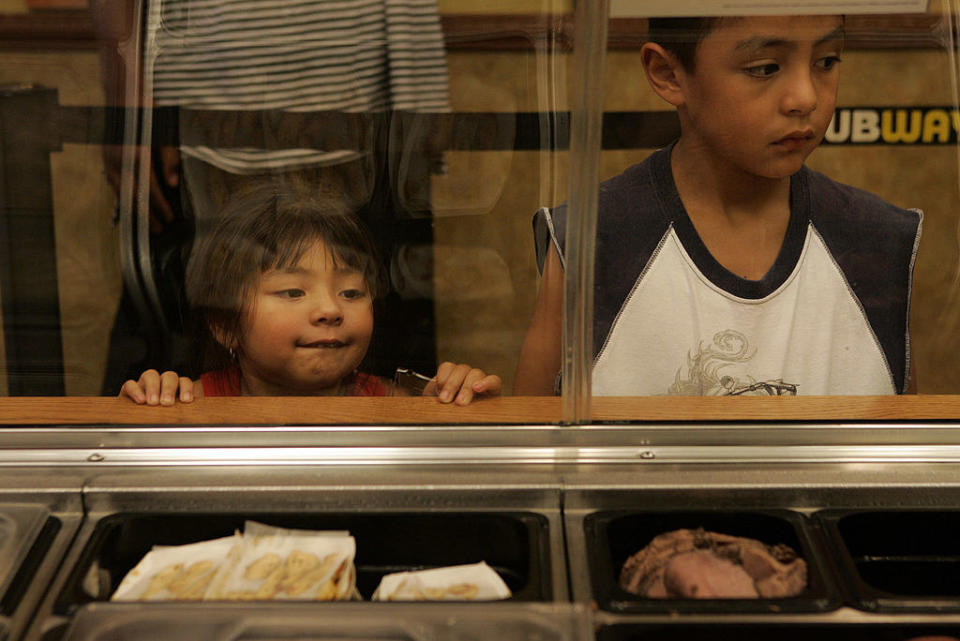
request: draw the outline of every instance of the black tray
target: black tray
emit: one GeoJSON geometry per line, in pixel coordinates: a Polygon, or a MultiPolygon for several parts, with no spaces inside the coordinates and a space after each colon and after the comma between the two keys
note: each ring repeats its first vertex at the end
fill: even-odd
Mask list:
{"type": "Polygon", "coordinates": [[[273,514],[233,513],[179,514],[161,513],[111,515],[98,523],[56,602],[55,612],[68,615],[85,603],[107,600],[123,578],[154,545],[178,545],[208,540],[231,535],[249,520],[279,527],[312,530],[348,530],[356,541],[357,586],[364,599],[369,599],[384,574],[484,561],[500,574],[517,601],[539,601],[552,599],[548,522],[541,514],[508,512],[425,513],[325,513],[273,514]],[[95,596],[86,592],[81,584],[95,561],[99,569],[101,587],[95,596]]]}
{"type": "Polygon", "coordinates": [[[935,510],[901,509],[883,511],[825,510],[815,514],[831,547],[849,602],[855,607],[869,611],[960,612],[960,510],[935,510]]]}
{"type": "Polygon", "coordinates": [[[960,625],[900,624],[730,624],[619,624],[601,627],[597,635],[597,641],[768,641],[808,641],[813,638],[819,641],[906,641],[924,636],[956,637],[960,641],[960,625]]]}
{"type": "Polygon", "coordinates": [[[816,612],[836,609],[840,604],[839,594],[824,568],[820,555],[816,552],[812,534],[801,514],[784,510],[748,511],[713,510],[640,511],[636,510],[620,510],[595,513],[587,516],[584,523],[593,596],[601,609],[625,613],[673,612],[698,613],[816,612]],[[620,570],[627,558],[644,547],[657,535],[682,528],[700,529],[756,539],[768,544],[784,543],[790,546],[808,563],[808,586],[798,597],[783,599],[649,599],[626,592],[619,585],[620,570]]]}

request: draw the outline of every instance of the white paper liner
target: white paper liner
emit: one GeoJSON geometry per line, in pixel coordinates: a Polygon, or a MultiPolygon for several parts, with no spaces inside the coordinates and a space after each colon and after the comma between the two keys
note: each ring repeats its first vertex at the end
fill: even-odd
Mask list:
{"type": "Polygon", "coordinates": [[[155,546],[124,578],[110,600],[117,601],[243,600],[338,600],[359,599],[354,562],[356,542],[347,531],[316,531],[283,529],[249,521],[245,525],[245,533],[219,539],[179,546],[155,546]]]}
{"type": "Polygon", "coordinates": [[[143,601],[202,600],[230,550],[241,537],[238,533],[230,537],[179,546],[154,547],[124,578],[110,599],[114,601],[143,601]]]}
{"type": "Polygon", "coordinates": [[[472,600],[497,600],[510,598],[511,592],[500,576],[484,562],[474,564],[446,567],[420,571],[386,574],[372,597],[373,601],[472,600]]]}
{"type": "Polygon", "coordinates": [[[207,595],[206,600],[324,600],[322,601],[356,599],[354,556],[357,549],[353,537],[341,532],[317,532],[286,530],[249,522],[245,534],[230,551],[218,574],[214,579],[207,595]]]}

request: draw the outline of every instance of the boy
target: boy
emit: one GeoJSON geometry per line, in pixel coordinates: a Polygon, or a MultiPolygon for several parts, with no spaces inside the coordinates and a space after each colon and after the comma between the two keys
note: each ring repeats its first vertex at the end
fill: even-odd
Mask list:
{"type": "MultiPolygon", "coordinates": [[[[598,207],[593,393],[597,395],[890,394],[913,390],[908,331],[910,288],[922,213],[899,209],[866,192],[844,186],[804,167],[805,159],[821,141],[835,110],[844,18],[825,15],[651,20],[651,37],[641,50],[642,65],[653,91],[677,109],[682,133],[676,142],[601,186],[598,207]]],[[[537,212],[538,257],[544,274],[534,316],[525,339],[516,376],[516,394],[552,394],[560,367],[566,206],[537,212]]]]}

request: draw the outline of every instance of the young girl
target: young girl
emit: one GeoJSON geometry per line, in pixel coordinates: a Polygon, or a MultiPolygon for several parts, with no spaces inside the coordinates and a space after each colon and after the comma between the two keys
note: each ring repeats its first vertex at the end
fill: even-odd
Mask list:
{"type": "MultiPolygon", "coordinates": [[[[318,395],[363,396],[407,395],[406,391],[381,378],[357,371],[369,347],[374,325],[373,301],[387,288],[374,248],[358,219],[335,203],[297,197],[293,191],[266,183],[230,200],[209,233],[200,232],[187,269],[186,291],[196,322],[196,332],[204,363],[214,366],[195,382],[174,372],[145,371],[137,381],[126,381],[119,394],[139,404],[168,405],[206,396],[249,395],[318,395]]],[[[443,363],[422,393],[438,396],[441,402],[469,403],[475,395],[500,395],[501,379],[465,364],[443,363]]]]}

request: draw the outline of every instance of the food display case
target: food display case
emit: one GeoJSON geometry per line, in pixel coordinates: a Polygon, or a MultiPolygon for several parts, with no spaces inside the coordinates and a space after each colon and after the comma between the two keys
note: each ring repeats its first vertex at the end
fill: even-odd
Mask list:
{"type": "MultiPolygon", "coordinates": [[[[956,636],[960,623],[953,567],[958,556],[950,525],[956,517],[959,462],[955,431],[948,421],[870,421],[843,425],[799,424],[781,433],[779,445],[758,448],[750,442],[761,425],[743,419],[731,425],[678,423],[584,428],[545,425],[450,427],[393,426],[389,436],[351,427],[246,427],[241,431],[195,425],[81,430],[50,429],[35,449],[7,450],[2,464],[28,458],[53,477],[70,478],[83,513],[74,515],[70,540],[46,553],[57,560],[28,584],[43,595],[30,602],[30,625],[19,638],[55,640],[113,634],[132,639],[146,627],[172,639],[200,631],[239,638],[288,638],[500,638],[519,625],[524,638],[697,639],[712,633],[743,640],[816,634],[826,639],[869,638],[905,640],[925,636],[956,636]],[[109,598],[123,576],[154,546],[193,543],[231,534],[249,520],[283,528],[348,531],[355,537],[358,601],[343,603],[115,602],[109,598]],[[617,582],[622,562],[658,534],[680,528],[705,529],[791,545],[807,563],[807,586],[796,597],[763,599],[646,599],[622,591],[617,582]],[[370,596],[384,573],[484,561],[504,579],[513,595],[503,602],[371,603],[370,596]],[[714,451],[702,445],[704,430],[725,441],[714,451]],[[275,447],[277,429],[289,436],[290,445],[275,447]]],[[[210,399],[193,409],[228,411],[210,399]]],[[[102,399],[103,407],[116,407],[117,399],[102,399]]],[[[509,409],[511,398],[494,404],[509,409]]]]}
{"type": "MultiPolygon", "coordinates": [[[[0,14],[0,73],[22,75],[0,92],[0,288],[4,320],[0,409],[0,641],[219,640],[587,641],[738,639],[960,640],[960,432],[958,178],[957,3],[952,0],[823,3],[620,0],[564,0],[321,2],[327,6],[384,10],[359,31],[410,16],[428,17],[429,29],[401,29],[367,40],[358,64],[383,49],[391,104],[369,111],[347,105],[307,108],[264,91],[240,105],[164,103],[165,64],[199,42],[236,42],[236,33],[191,34],[213,18],[185,10],[186,0],[138,0],[118,30],[112,0],[26,1],[19,15],[0,14]],[[685,362],[657,396],[595,395],[593,377],[597,200],[601,183],[676,139],[680,123],[638,72],[649,17],[809,14],[813,5],[844,16],[844,89],[811,167],[894,202],[926,211],[913,276],[905,377],[916,376],[919,395],[805,396],[801,385],[769,378],[736,388],[724,367],[753,353],[725,341],[677,359],[685,362]],[[424,381],[409,371],[452,359],[502,376],[502,394],[460,406],[429,397],[233,396],[156,407],[115,396],[131,366],[177,367],[189,358],[177,281],[183,226],[162,239],[153,170],[173,148],[190,157],[274,162],[330,147],[342,160],[377,158],[374,206],[362,211],[384,256],[390,292],[375,315],[385,333],[371,332],[369,368],[386,381],[424,381]],[[250,523],[300,531],[349,533],[355,543],[355,599],[348,601],[112,601],[124,577],[151,551],[230,537],[250,523]],[[805,586],[793,597],[656,599],[625,591],[620,579],[624,564],[659,535],[679,530],[706,531],[789,547],[805,564],[805,586]],[[530,219],[536,210],[566,202],[570,210],[555,332],[562,347],[550,394],[518,395],[517,364],[542,286],[530,219]],[[510,597],[492,601],[372,602],[384,575],[485,562],[506,583],[510,597]],[[407,65],[440,51],[445,64],[426,64],[427,91],[449,91],[444,104],[405,104],[396,96],[411,90],[407,65]],[[711,396],[670,395],[671,383],[713,356],[711,396]]],[[[293,19],[303,2],[272,2],[267,22],[284,34],[308,24],[307,43],[315,44],[328,22],[293,19]]],[[[161,188],[172,203],[189,193],[170,181],[161,188]]]]}

